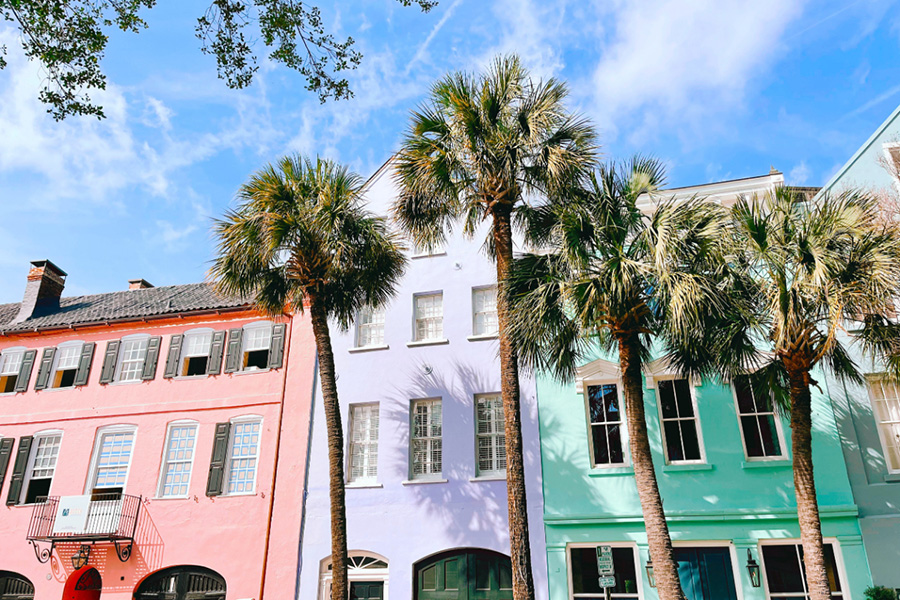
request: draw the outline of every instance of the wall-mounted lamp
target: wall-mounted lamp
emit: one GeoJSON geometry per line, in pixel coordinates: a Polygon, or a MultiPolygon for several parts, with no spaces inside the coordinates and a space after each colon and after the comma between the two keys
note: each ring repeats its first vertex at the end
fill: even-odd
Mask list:
{"type": "Polygon", "coordinates": [[[71,559],[73,568],[76,570],[80,569],[87,565],[90,555],[91,549],[91,545],[82,544],[76,554],[72,555],[71,559]]]}
{"type": "Polygon", "coordinates": [[[653,563],[652,562],[652,557],[648,556],[648,560],[646,564],[646,571],[649,584],[651,588],[655,588],[656,586],[653,563]]]}
{"type": "Polygon", "coordinates": [[[750,578],[752,586],[755,588],[761,587],[761,577],[760,566],[753,558],[749,547],[747,550],[747,565],[746,565],[750,578]]]}

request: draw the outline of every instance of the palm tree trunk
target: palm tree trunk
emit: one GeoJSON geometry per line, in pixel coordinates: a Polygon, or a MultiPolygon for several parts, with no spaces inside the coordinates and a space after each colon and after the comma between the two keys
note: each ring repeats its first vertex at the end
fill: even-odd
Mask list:
{"type": "Polygon", "coordinates": [[[642,364],[638,337],[636,333],[624,335],[618,339],[620,368],[622,375],[629,442],[636,484],[641,504],[658,593],[661,600],[681,600],[685,598],[679,579],[671,540],[655,473],[646,423],[643,395],[642,364]]]}
{"type": "MultiPolygon", "coordinates": [[[[504,293],[498,288],[497,299],[498,303],[499,351],[501,374],[501,391],[504,413],[507,468],[506,473],[508,501],[508,514],[513,582],[513,600],[534,600],[535,594],[532,574],[521,424],[520,393],[517,354],[507,333],[510,321],[509,307],[504,293]]],[[[513,260],[513,249],[511,219],[511,205],[503,203],[493,205],[493,237],[495,248],[498,287],[507,280],[513,260]]]]}
{"type": "Polygon", "coordinates": [[[802,369],[788,370],[790,385],[792,446],[794,483],[808,589],[810,600],[829,600],[831,596],[827,575],[822,532],[814,479],[811,440],[812,427],[811,420],[811,407],[810,378],[808,370],[802,369]]]}
{"type": "Polygon", "coordinates": [[[332,550],[332,586],[331,599],[336,600],[345,600],[350,596],[347,575],[347,548],[346,515],[344,480],[344,446],[340,407],[336,385],[333,355],[326,311],[312,295],[309,300],[309,308],[314,335],[317,346],[320,380],[324,402],[328,444],[332,550]]]}

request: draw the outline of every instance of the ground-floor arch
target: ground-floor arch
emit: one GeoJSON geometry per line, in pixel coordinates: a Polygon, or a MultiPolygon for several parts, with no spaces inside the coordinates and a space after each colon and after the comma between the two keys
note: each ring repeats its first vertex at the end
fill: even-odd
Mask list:
{"type": "Polygon", "coordinates": [[[135,600],[224,600],[226,592],[226,583],[224,578],[214,570],[199,566],[182,565],[166,568],[149,575],[139,584],[133,596],[135,600]]]}
{"type": "Polygon", "coordinates": [[[23,575],[9,571],[0,571],[0,600],[34,600],[34,587],[31,581],[23,575]]]}
{"type": "MultiPolygon", "coordinates": [[[[371,552],[352,550],[348,552],[348,578],[350,586],[350,600],[380,600],[387,597],[386,592],[389,574],[387,558],[371,552]]],[[[319,598],[323,600],[329,600],[331,596],[332,564],[331,558],[327,557],[320,562],[320,584],[319,598]]]]}
{"type": "Polygon", "coordinates": [[[102,588],[102,579],[98,569],[89,566],[85,566],[71,573],[67,579],[64,587],[63,600],[99,600],[102,588]]]}
{"type": "Polygon", "coordinates": [[[500,553],[488,550],[470,548],[447,551],[424,559],[415,565],[415,600],[512,600],[512,584],[511,563],[509,557],[500,553]]]}

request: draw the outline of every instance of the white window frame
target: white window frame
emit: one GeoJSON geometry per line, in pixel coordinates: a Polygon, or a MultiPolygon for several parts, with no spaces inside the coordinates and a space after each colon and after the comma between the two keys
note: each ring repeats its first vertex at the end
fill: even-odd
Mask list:
{"type": "Polygon", "coordinates": [[[505,478],[508,467],[509,456],[506,457],[507,467],[501,470],[481,470],[480,466],[479,447],[479,439],[483,437],[497,437],[502,436],[504,443],[502,446],[505,453],[505,408],[503,405],[501,392],[489,392],[474,395],[474,402],[473,406],[474,414],[474,446],[475,450],[474,461],[475,473],[476,479],[498,479],[505,478]],[[478,401],[482,398],[499,398],[501,406],[504,412],[504,427],[501,433],[480,434],[478,431],[479,426],[478,409],[478,401]]]}
{"type": "Polygon", "coordinates": [[[212,338],[215,332],[214,328],[196,328],[184,332],[182,342],[182,349],[178,367],[177,376],[181,378],[194,378],[207,377],[207,374],[195,375],[184,375],[185,367],[190,358],[205,357],[209,358],[211,350],[212,338]],[[209,343],[205,354],[197,353],[191,353],[188,349],[189,339],[209,335],[209,343]]]}
{"type": "Polygon", "coordinates": [[[245,372],[258,372],[268,370],[268,366],[264,367],[249,367],[245,365],[247,352],[263,350],[263,348],[255,348],[248,351],[247,344],[249,337],[249,332],[256,330],[269,329],[269,345],[267,349],[271,358],[272,342],[274,323],[271,321],[255,321],[242,326],[241,349],[241,362],[240,371],[245,372]]]}
{"type": "Polygon", "coordinates": [[[264,432],[263,423],[263,417],[260,415],[242,415],[229,420],[231,425],[229,435],[223,483],[223,495],[228,496],[244,496],[256,494],[261,463],[261,459],[262,441],[264,432]],[[246,424],[249,423],[259,423],[259,438],[256,447],[256,462],[253,475],[252,490],[248,491],[234,492],[228,492],[232,474],[232,465],[234,441],[234,437],[235,433],[234,428],[236,424],[246,424]]]}
{"type": "Polygon", "coordinates": [[[892,178],[897,192],[900,192],[900,156],[899,155],[896,161],[892,155],[892,151],[896,151],[900,154],[900,142],[887,142],[882,145],[883,152],[889,166],[897,170],[890,172],[892,178]]]}
{"type": "Polygon", "coordinates": [[[179,420],[168,423],[163,445],[156,499],[169,499],[186,498],[190,497],[190,486],[193,482],[193,467],[197,452],[197,440],[199,436],[199,423],[194,420],[179,420]],[[173,461],[180,463],[188,463],[188,493],[184,495],[164,495],[165,481],[169,464],[168,455],[169,447],[173,428],[180,427],[187,427],[192,425],[194,432],[194,444],[190,461],[173,461]]]}
{"type": "Polygon", "coordinates": [[[592,469],[604,469],[628,467],[631,465],[630,456],[630,450],[626,414],[624,400],[623,386],[620,378],[607,378],[603,379],[586,379],[581,381],[586,423],[589,454],[589,459],[592,469]],[[591,386],[615,385],[616,387],[621,419],[619,423],[620,427],[623,459],[620,463],[599,464],[595,462],[595,457],[593,437],[593,424],[591,420],[589,390],[591,386]]]}
{"type": "MultiPolygon", "coordinates": [[[[385,557],[373,552],[358,550],[348,550],[348,566],[347,577],[349,582],[363,581],[384,582],[384,599],[389,598],[389,577],[390,561],[385,557]],[[360,568],[350,567],[349,560],[352,558],[369,558],[385,562],[389,566],[386,568],[360,568]]],[[[320,574],[319,600],[331,600],[332,570],[329,568],[333,562],[329,556],[320,561],[319,576],[320,574]]]]}
{"type": "Polygon", "coordinates": [[[597,594],[592,593],[575,595],[574,586],[573,571],[570,550],[574,548],[595,548],[602,545],[607,545],[616,548],[627,548],[632,549],[635,562],[635,572],[637,580],[637,588],[638,590],[636,594],[617,594],[612,600],[624,599],[643,600],[644,596],[643,592],[644,586],[643,582],[644,570],[641,561],[641,553],[636,543],[632,542],[609,542],[602,541],[598,542],[579,542],[567,543],[565,549],[565,558],[567,570],[567,581],[568,599],[575,600],[579,598],[596,598],[597,594]]]}
{"type": "Polygon", "coordinates": [[[696,390],[697,382],[691,379],[674,375],[665,375],[653,377],[653,388],[655,392],[663,454],[667,465],[707,464],[707,459],[700,415],[698,408],[696,390]],[[693,420],[695,421],[700,455],[698,459],[672,461],[668,455],[664,422],[676,420],[682,421],[688,419],[680,417],[676,419],[664,419],[663,414],[659,388],[659,382],[664,381],[674,381],[680,379],[687,381],[694,414],[693,420]]]}
{"type": "Polygon", "coordinates": [[[443,256],[447,254],[446,249],[446,241],[435,244],[433,248],[429,250],[416,244],[415,242],[411,241],[410,243],[411,249],[410,258],[415,259],[440,256],[443,256]]]}
{"type": "Polygon", "coordinates": [[[499,334],[498,295],[497,297],[498,290],[497,285],[490,285],[472,287],[471,294],[472,324],[472,338],[497,338],[499,334]],[[494,311],[482,311],[480,312],[476,310],[476,295],[489,291],[493,291],[494,295],[494,311]],[[487,315],[492,313],[495,315],[496,327],[496,331],[491,332],[485,331],[478,332],[477,328],[477,321],[478,315],[482,314],[487,315]]]}
{"type": "MultiPolygon", "coordinates": [[[[759,540],[757,546],[757,555],[761,570],[761,587],[764,591],[767,600],[777,600],[797,595],[803,592],[787,592],[774,595],[769,592],[765,561],[762,550],[763,546],[802,546],[802,541],[798,538],[785,538],[783,539],[775,539],[759,540]]],[[[842,549],[836,538],[830,537],[823,537],[823,544],[831,544],[833,549],[838,579],[842,590],[838,599],[849,600],[852,596],[849,591],[847,575],[842,553],[842,549]]],[[[804,577],[804,586],[806,585],[804,577]]]]}
{"type": "Polygon", "coordinates": [[[61,454],[63,431],[55,429],[53,430],[46,430],[35,433],[32,437],[32,444],[29,453],[25,475],[19,499],[20,504],[24,503],[28,490],[29,485],[33,479],[33,472],[37,456],[38,440],[44,438],[54,437],[58,436],[60,438],[56,454],[56,463],[53,468],[53,475],[48,479],[52,480],[47,493],[50,497],[53,483],[61,454]]]}
{"type": "MultiPolygon", "coordinates": [[[[348,424],[346,468],[346,483],[347,487],[367,487],[377,485],[378,477],[378,458],[381,434],[380,417],[380,402],[363,402],[348,405],[348,415],[347,422],[348,424]],[[375,475],[353,478],[352,470],[353,448],[356,443],[353,440],[354,410],[363,407],[374,407],[375,414],[378,416],[378,436],[374,441],[375,449],[375,475]]],[[[369,440],[368,444],[373,443],[369,440]]]]}
{"type": "MultiPolygon", "coordinates": [[[[874,374],[866,377],[866,393],[871,407],[873,420],[874,420],[884,458],[885,467],[888,473],[893,474],[900,474],[900,464],[897,469],[891,467],[890,455],[888,451],[888,446],[886,437],[882,427],[882,423],[895,423],[892,421],[882,422],[877,412],[871,386],[876,385],[882,385],[884,376],[880,374],[874,374]]],[[[900,384],[896,384],[898,395],[900,395],[900,384]]],[[[900,427],[900,421],[898,421],[896,426],[900,427]]],[[[900,396],[896,399],[900,404],[900,396]]]]}
{"type": "MultiPolygon", "coordinates": [[[[73,370],[77,373],[80,364],[80,360],[84,345],[84,341],[75,340],[63,342],[57,345],[54,355],[49,377],[47,384],[47,389],[67,389],[75,384],[64,388],[55,386],[57,374],[60,368],[59,364],[61,356],[63,350],[67,350],[71,348],[77,348],[75,355],[75,365],[73,370]]],[[[68,367],[66,370],[70,370],[68,367]]]]}
{"type": "Polygon", "coordinates": [[[386,347],[385,337],[386,329],[386,306],[381,306],[377,308],[366,307],[358,311],[357,315],[354,340],[355,344],[355,348],[364,349],[382,348],[386,347]],[[379,343],[362,344],[363,332],[374,328],[380,324],[381,334],[379,343]],[[376,315],[380,315],[381,319],[380,323],[374,322],[371,319],[376,315]],[[364,315],[370,315],[370,322],[363,322],[364,315]]]}
{"type": "MultiPolygon", "coordinates": [[[[16,385],[19,385],[18,378],[21,372],[21,368],[25,353],[28,349],[23,346],[4,348],[0,353],[0,377],[13,376],[14,374],[17,378],[16,385]],[[18,367],[14,373],[3,373],[2,368],[5,364],[6,358],[13,355],[18,355],[18,367]]],[[[11,395],[16,393],[15,390],[8,392],[0,392],[0,395],[11,395]]]]}
{"type": "MultiPolygon", "coordinates": [[[[781,461],[787,459],[787,449],[783,432],[781,414],[773,399],[771,400],[772,414],[774,420],[777,439],[781,452],[779,455],[770,456],[754,457],[749,456],[741,418],[745,416],[757,417],[771,413],[765,412],[742,413],[739,405],[735,383],[736,382],[732,381],[728,384],[731,390],[735,408],[738,425],[742,442],[745,460],[749,462],[781,461]]],[[[755,409],[756,393],[751,384],[750,389],[753,396],[754,404],[755,409]]]]}
{"type": "Polygon", "coordinates": [[[149,334],[134,334],[121,338],[116,364],[115,376],[113,381],[116,383],[122,383],[129,384],[138,383],[142,382],[143,366],[146,362],[150,336],[149,334]],[[126,343],[139,341],[144,340],[145,345],[141,362],[141,366],[136,379],[132,379],[122,380],[122,374],[125,360],[124,359],[126,348],[126,343]]]}
{"type": "Polygon", "coordinates": [[[440,342],[445,340],[444,323],[444,314],[443,291],[439,290],[437,291],[417,293],[413,295],[413,343],[431,343],[440,342]],[[423,317],[423,319],[440,319],[440,335],[437,337],[419,338],[419,326],[418,301],[422,298],[436,297],[440,298],[440,302],[441,308],[440,313],[440,317],[423,317]]]}
{"type": "Polygon", "coordinates": [[[98,464],[103,437],[108,434],[127,433],[132,433],[132,445],[125,474],[125,480],[122,486],[123,493],[124,495],[130,475],[130,469],[133,463],[137,438],[137,426],[129,424],[115,424],[101,427],[97,429],[89,468],[88,476],[85,487],[85,494],[91,494],[95,488],[97,475],[99,470],[99,464],[98,464]]]}
{"type": "MultiPolygon", "coordinates": [[[[410,442],[409,479],[417,481],[441,480],[443,476],[443,403],[441,397],[432,397],[412,400],[410,404],[410,442]],[[433,442],[436,441],[440,443],[441,460],[441,470],[436,472],[416,474],[415,469],[416,464],[415,461],[416,454],[415,447],[417,441],[431,441],[429,454],[434,452],[433,442]],[[417,407],[421,405],[439,406],[441,415],[441,436],[428,435],[419,437],[415,437],[417,407]]],[[[433,419],[433,408],[429,410],[429,419],[433,419]]],[[[434,424],[429,420],[429,429],[434,424]]],[[[430,465],[434,462],[432,458],[430,465]]]]}

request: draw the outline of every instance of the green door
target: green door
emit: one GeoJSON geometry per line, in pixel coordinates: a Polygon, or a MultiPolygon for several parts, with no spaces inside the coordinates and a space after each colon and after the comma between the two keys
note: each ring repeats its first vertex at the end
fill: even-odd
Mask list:
{"type": "Polygon", "coordinates": [[[416,600],[512,600],[512,583],[510,559],[502,554],[483,550],[460,550],[440,554],[425,560],[416,566],[416,600]]]}
{"type": "Polygon", "coordinates": [[[376,582],[351,582],[350,587],[350,600],[382,600],[384,596],[383,592],[384,584],[383,580],[376,582]]]}

